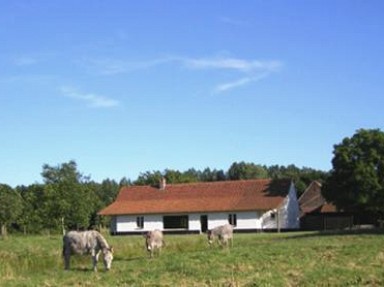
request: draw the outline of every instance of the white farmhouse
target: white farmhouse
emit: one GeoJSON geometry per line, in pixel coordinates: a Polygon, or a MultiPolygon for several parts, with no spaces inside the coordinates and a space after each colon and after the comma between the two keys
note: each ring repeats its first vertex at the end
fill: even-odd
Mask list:
{"type": "Polygon", "coordinates": [[[145,231],[159,229],[167,233],[201,233],[228,222],[232,224],[236,232],[289,229],[299,229],[299,208],[294,184],[288,180],[257,179],[257,180],[222,181],[214,182],[205,182],[182,184],[167,184],[163,179],[158,187],[148,186],[128,186],[121,189],[117,197],[116,201],[99,212],[99,215],[112,216],[111,234],[140,234],[145,231]]]}

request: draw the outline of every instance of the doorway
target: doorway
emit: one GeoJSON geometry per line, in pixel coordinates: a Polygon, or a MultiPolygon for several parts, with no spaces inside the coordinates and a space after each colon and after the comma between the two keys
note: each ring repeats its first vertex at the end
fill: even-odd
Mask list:
{"type": "Polygon", "coordinates": [[[208,216],[206,215],[201,215],[200,218],[201,228],[201,232],[203,233],[207,232],[208,228],[208,216]]]}

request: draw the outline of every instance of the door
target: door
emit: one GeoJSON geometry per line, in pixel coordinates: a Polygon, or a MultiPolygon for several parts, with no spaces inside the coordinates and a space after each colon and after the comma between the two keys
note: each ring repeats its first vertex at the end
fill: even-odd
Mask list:
{"type": "Polygon", "coordinates": [[[207,232],[208,228],[208,216],[206,215],[201,215],[200,218],[201,228],[201,232],[203,233],[207,232]]]}

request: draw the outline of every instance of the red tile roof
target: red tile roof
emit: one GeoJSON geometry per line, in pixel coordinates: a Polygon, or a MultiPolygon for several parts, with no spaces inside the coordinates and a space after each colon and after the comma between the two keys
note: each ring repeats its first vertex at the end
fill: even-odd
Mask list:
{"type": "Polygon", "coordinates": [[[145,214],[151,214],[209,212],[242,211],[257,210],[267,210],[275,208],[281,203],[289,191],[290,181],[286,180],[275,181],[268,179],[261,179],[257,180],[222,181],[216,182],[206,182],[182,184],[167,184],[165,189],[149,186],[133,186],[123,187],[120,191],[115,202],[105,208],[98,213],[101,215],[145,214]]]}
{"type": "Polygon", "coordinates": [[[301,216],[302,216],[308,213],[315,212],[335,212],[336,208],[334,205],[327,203],[321,193],[321,189],[322,185],[317,181],[313,181],[307,188],[298,200],[300,208],[301,216]]]}

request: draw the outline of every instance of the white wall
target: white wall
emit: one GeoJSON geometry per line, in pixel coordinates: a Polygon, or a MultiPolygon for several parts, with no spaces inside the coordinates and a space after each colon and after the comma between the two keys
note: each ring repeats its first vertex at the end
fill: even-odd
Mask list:
{"type": "Polygon", "coordinates": [[[148,231],[156,229],[158,229],[162,230],[163,228],[162,216],[160,215],[138,215],[144,217],[144,227],[142,228],[138,228],[137,225],[136,221],[137,217],[136,215],[124,215],[120,216],[116,216],[116,232],[133,232],[148,231]]]}
{"type": "Polygon", "coordinates": [[[297,195],[295,187],[293,183],[291,183],[290,190],[288,195],[286,199],[286,211],[287,213],[285,219],[286,228],[291,228],[296,229],[300,227],[300,223],[299,216],[300,214],[299,209],[299,205],[297,197],[297,195]]]}
{"type": "Polygon", "coordinates": [[[237,215],[237,225],[235,228],[236,230],[247,229],[261,229],[261,221],[259,217],[259,212],[253,211],[255,212],[246,212],[236,213],[237,215]]]}
{"type": "Polygon", "coordinates": [[[262,229],[274,229],[278,228],[289,229],[295,229],[299,228],[299,206],[297,198],[295,186],[292,182],[288,194],[281,205],[276,209],[265,212],[262,216],[262,229]],[[271,214],[275,214],[274,218],[272,218],[271,214]]]}
{"type": "MultiPolygon", "coordinates": [[[[237,220],[237,224],[234,230],[244,230],[268,228],[276,228],[276,221],[269,222],[268,227],[265,220],[271,216],[266,216],[267,213],[262,214],[262,211],[250,211],[246,212],[237,212],[203,213],[188,214],[189,222],[189,231],[201,231],[200,215],[207,215],[208,219],[208,229],[211,229],[220,225],[228,224],[228,215],[232,213],[236,214],[237,220]]],[[[116,216],[115,223],[111,225],[111,232],[143,232],[158,229],[163,230],[163,215],[138,215],[144,217],[144,228],[138,228],[136,223],[137,215],[122,215],[120,216],[116,216]]],[[[283,206],[283,210],[294,204],[287,200],[283,206]]],[[[281,215],[285,218],[289,215],[285,210],[281,215]]],[[[286,223],[281,222],[285,225],[280,228],[285,228],[286,223]]]]}
{"type": "Polygon", "coordinates": [[[237,222],[237,226],[236,224],[235,230],[254,229],[261,229],[261,225],[260,212],[254,211],[250,211],[248,212],[237,212],[217,213],[212,213],[208,214],[208,229],[211,229],[218,226],[223,225],[228,223],[228,216],[230,213],[232,214],[236,214],[237,222]]]}
{"type": "Polygon", "coordinates": [[[189,230],[194,231],[199,231],[201,230],[200,215],[201,214],[190,214],[189,217],[189,230]]]}

